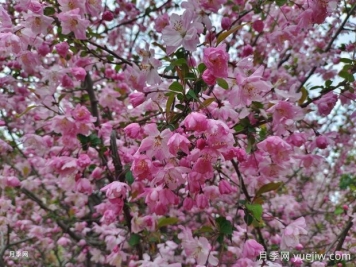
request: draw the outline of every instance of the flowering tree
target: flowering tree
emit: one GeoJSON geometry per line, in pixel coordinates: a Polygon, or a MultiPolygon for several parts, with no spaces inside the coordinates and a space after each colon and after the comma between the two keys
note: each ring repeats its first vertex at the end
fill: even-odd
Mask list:
{"type": "Polygon", "coordinates": [[[136,266],[232,266],[237,267],[270,266],[355,266],[356,245],[355,206],[356,179],[355,126],[356,121],[355,102],[356,43],[354,39],[356,6],[355,0],[336,1],[322,0],[219,0],[155,1],[9,0],[0,5],[0,122],[1,128],[0,151],[0,266],[136,266]],[[346,257],[302,259],[297,253],[350,255],[346,257]],[[290,253],[281,257],[281,251],[290,253]]]}

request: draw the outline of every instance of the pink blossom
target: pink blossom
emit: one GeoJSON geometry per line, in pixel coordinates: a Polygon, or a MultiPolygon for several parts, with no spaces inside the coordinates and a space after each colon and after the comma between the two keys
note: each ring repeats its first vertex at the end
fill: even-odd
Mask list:
{"type": "Polygon", "coordinates": [[[236,80],[238,85],[239,85],[237,97],[239,99],[239,103],[243,105],[250,105],[254,101],[263,101],[262,94],[271,90],[272,86],[269,82],[265,81],[262,76],[264,68],[261,65],[250,77],[244,77],[238,74],[236,80]]]}
{"type": "Polygon", "coordinates": [[[209,242],[205,237],[193,238],[192,234],[190,229],[185,228],[181,227],[184,231],[178,235],[178,238],[182,240],[182,245],[184,250],[186,254],[189,258],[193,258],[195,259],[197,264],[200,265],[204,265],[205,267],[206,262],[207,262],[213,266],[217,266],[219,262],[217,258],[213,255],[217,253],[211,251],[211,246],[209,242]]]}
{"type": "Polygon", "coordinates": [[[283,230],[281,240],[281,249],[291,248],[295,248],[299,243],[299,235],[303,234],[307,234],[306,225],[304,217],[301,217],[296,220],[290,224],[283,230]]]}
{"type": "Polygon", "coordinates": [[[316,144],[316,146],[320,149],[324,149],[328,146],[329,142],[328,143],[328,138],[324,137],[326,136],[320,135],[316,138],[315,142],[316,144]]]}
{"type": "Polygon", "coordinates": [[[337,95],[332,92],[329,92],[323,96],[318,100],[317,100],[313,102],[317,105],[318,111],[318,113],[323,116],[328,116],[334,107],[338,99],[337,95]]]}
{"type": "Polygon", "coordinates": [[[228,75],[228,65],[229,55],[226,51],[226,46],[227,45],[223,44],[217,47],[213,48],[214,47],[206,48],[204,50],[204,54],[203,61],[209,70],[215,77],[222,78],[226,78],[228,75]]]}
{"type": "Polygon", "coordinates": [[[84,68],[79,67],[75,67],[71,69],[71,72],[76,79],[80,81],[84,81],[87,74],[87,73],[84,68]]]}
{"type": "Polygon", "coordinates": [[[169,25],[169,17],[167,13],[164,13],[164,14],[158,17],[157,18],[155,21],[155,25],[154,27],[157,32],[161,33],[164,28],[168,25],[169,25]]]}
{"type": "Polygon", "coordinates": [[[42,13],[44,6],[40,3],[36,1],[32,0],[30,1],[29,1],[28,5],[28,9],[37,14],[38,14],[42,13]]]}
{"type": "Polygon", "coordinates": [[[69,46],[67,42],[62,42],[55,45],[55,47],[57,52],[61,57],[65,58],[68,52],[69,48],[69,46]]]}
{"type": "Polygon", "coordinates": [[[135,178],[142,180],[148,178],[146,179],[151,179],[151,174],[152,164],[151,160],[149,160],[147,156],[143,155],[136,155],[134,158],[133,165],[132,163],[131,170],[135,178]]]}
{"type": "Polygon", "coordinates": [[[155,124],[148,124],[144,129],[149,135],[145,138],[143,139],[139,148],[137,152],[137,154],[145,151],[147,156],[151,157],[155,157],[160,160],[162,160],[170,157],[171,155],[169,151],[167,143],[172,134],[172,132],[171,131],[167,129],[160,132],[157,129],[157,125],[155,124]]]}
{"type": "Polygon", "coordinates": [[[85,32],[90,23],[88,20],[81,18],[79,8],[77,8],[70,11],[64,12],[63,12],[57,15],[58,19],[61,21],[62,29],[62,33],[64,34],[68,34],[73,31],[76,39],[83,40],[87,39],[86,34],[85,32]]]}
{"type": "Polygon", "coordinates": [[[86,154],[81,154],[78,158],[77,163],[79,167],[84,168],[90,165],[91,161],[90,157],[86,154]]]}
{"type": "Polygon", "coordinates": [[[112,200],[118,198],[126,198],[127,193],[130,188],[126,183],[118,182],[119,181],[115,181],[111,183],[102,188],[100,191],[102,191],[106,193],[106,197],[110,200],[112,200]]]}
{"type": "Polygon", "coordinates": [[[183,47],[189,51],[195,51],[199,40],[198,36],[203,30],[203,24],[196,22],[192,22],[194,15],[194,13],[187,9],[182,16],[176,14],[172,14],[170,18],[170,24],[163,29],[162,33],[162,37],[164,41],[167,46],[166,50],[167,54],[173,53],[179,46],[183,45],[183,47]]]}
{"type": "Polygon", "coordinates": [[[76,121],[82,123],[90,123],[95,121],[96,119],[91,116],[91,114],[86,107],[78,104],[71,112],[71,114],[76,121]]]}
{"type": "Polygon", "coordinates": [[[257,20],[255,21],[254,21],[252,25],[253,29],[259,33],[263,32],[264,26],[264,22],[261,20],[257,20]]]}
{"type": "Polygon", "coordinates": [[[77,131],[77,128],[76,123],[73,118],[61,115],[57,115],[52,119],[52,123],[51,125],[54,132],[59,133],[66,135],[76,135],[77,131]]]}
{"type": "Polygon", "coordinates": [[[29,12],[24,14],[24,17],[26,21],[27,27],[29,27],[31,29],[34,34],[46,34],[47,32],[48,27],[51,25],[54,20],[53,18],[43,15],[39,14],[31,13],[33,12],[29,12]]]}
{"type": "Polygon", "coordinates": [[[136,139],[141,133],[141,128],[139,124],[137,123],[132,123],[130,124],[124,128],[124,131],[127,136],[131,138],[136,139]]]}
{"type": "Polygon", "coordinates": [[[88,195],[92,194],[93,190],[92,186],[89,180],[84,178],[80,178],[82,179],[78,179],[78,181],[76,183],[76,190],[81,193],[83,193],[88,195]]]}
{"type": "Polygon", "coordinates": [[[219,183],[218,188],[219,186],[219,192],[222,194],[229,194],[235,191],[231,186],[229,182],[225,180],[221,180],[219,183]]]}
{"type": "Polygon", "coordinates": [[[277,163],[284,163],[291,153],[291,146],[286,142],[284,140],[277,136],[269,136],[268,138],[261,142],[257,145],[260,150],[261,148],[261,150],[269,153],[274,161],[277,163]]]}
{"type": "Polygon", "coordinates": [[[132,107],[136,107],[138,106],[144,102],[146,98],[145,99],[145,94],[140,92],[134,92],[136,93],[132,93],[129,95],[130,103],[134,106],[132,107]]]}
{"type": "Polygon", "coordinates": [[[187,130],[196,131],[204,131],[207,129],[208,123],[206,116],[200,113],[194,112],[192,112],[184,119],[182,123],[185,127],[187,130]]]}
{"type": "Polygon", "coordinates": [[[194,203],[193,199],[188,197],[189,198],[185,198],[183,202],[183,205],[184,209],[188,211],[192,209],[194,205],[194,203]]]}
{"type": "Polygon", "coordinates": [[[115,222],[117,219],[117,214],[112,210],[109,209],[104,212],[104,213],[101,221],[108,225],[115,222]]]}
{"type": "Polygon", "coordinates": [[[216,83],[216,78],[213,74],[209,69],[207,69],[203,72],[202,77],[202,78],[206,84],[211,85],[215,85],[216,83]]]}
{"type": "Polygon", "coordinates": [[[221,26],[223,30],[228,30],[231,26],[232,21],[231,20],[229,17],[223,17],[221,21],[221,26]]]}
{"type": "Polygon", "coordinates": [[[247,258],[253,259],[260,255],[261,252],[264,251],[264,247],[253,239],[250,239],[246,241],[243,247],[242,256],[242,257],[247,258]]]}
{"type": "Polygon", "coordinates": [[[6,180],[6,186],[11,187],[19,187],[21,184],[20,180],[17,177],[13,176],[9,176],[11,177],[7,177],[6,180]]]}
{"type": "Polygon", "coordinates": [[[59,238],[57,242],[59,245],[64,247],[70,244],[70,239],[62,236],[62,237],[59,238]]]}
{"type": "Polygon", "coordinates": [[[86,10],[90,15],[98,17],[99,15],[102,11],[102,0],[86,0],[85,5],[86,10]]]}
{"type": "Polygon", "coordinates": [[[82,15],[85,10],[85,5],[84,7],[85,1],[77,0],[58,0],[58,2],[60,5],[61,10],[62,12],[71,11],[77,9],[79,10],[81,15],[82,15]]]}
{"type": "Polygon", "coordinates": [[[208,198],[204,195],[206,194],[198,194],[196,197],[196,204],[198,208],[202,209],[206,209],[209,205],[208,198]]]}
{"type": "Polygon", "coordinates": [[[184,136],[180,134],[176,133],[169,138],[169,139],[167,143],[169,150],[171,154],[176,155],[179,150],[182,150],[184,153],[189,154],[190,141],[184,136]]]}
{"type": "Polygon", "coordinates": [[[108,10],[104,11],[102,15],[102,19],[105,21],[112,21],[114,18],[114,16],[112,12],[108,10]]]}
{"type": "Polygon", "coordinates": [[[45,56],[49,53],[50,53],[50,48],[46,43],[42,43],[38,48],[38,50],[37,50],[40,55],[44,57],[45,56]]]}
{"type": "Polygon", "coordinates": [[[222,7],[220,6],[224,4],[228,1],[226,0],[201,0],[201,4],[205,9],[216,13],[222,7]]]}
{"type": "Polygon", "coordinates": [[[91,177],[92,175],[92,178],[96,179],[100,179],[102,176],[103,171],[100,167],[96,167],[92,172],[91,177]]]}

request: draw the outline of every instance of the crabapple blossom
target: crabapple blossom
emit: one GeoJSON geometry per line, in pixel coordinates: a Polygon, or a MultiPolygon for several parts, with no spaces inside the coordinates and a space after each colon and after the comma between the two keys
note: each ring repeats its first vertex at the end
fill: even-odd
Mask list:
{"type": "Polygon", "coordinates": [[[343,256],[342,261],[332,262],[337,265],[353,266],[353,258],[346,257],[355,253],[355,149],[356,139],[354,29],[355,1],[264,1],[188,0],[182,1],[20,0],[8,0],[0,2],[0,242],[0,266],[59,266],[74,267],[97,266],[162,267],[205,266],[238,267],[325,266],[332,263],[325,261],[305,263],[296,256],[316,252],[343,256]],[[276,251],[289,251],[289,261],[274,257],[276,251]],[[28,252],[26,257],[12,257],[14,252],[28,252]]]}
{"type": "Polygon", "coordinates": [[[85,32],[90,23],[88,20],[82,18],[80,14],[80,10],[81,9],[77,8],[69,11],[60,13],[57,18],[61,21],[62,28],[62,32],[65,34],[70,34],[68,33],[73,32],[76,38],[80,40],[84,40],[87,38],[85,32]]]}
{"type": "Polygon", "coordinates": [[[162,30],[162,37],[167,47],[166,51],[169,56],[172,53],[179,47],[183,44],[183,47],[189,51],[195,51],[199,42],[198,34],[200,34],[203,30],[203,25],[198,22],[192,22],[193,18],[195,14],[191,10],[186,10],[182,15],[172,14],[170,17],[170,24],[162,30]]]}

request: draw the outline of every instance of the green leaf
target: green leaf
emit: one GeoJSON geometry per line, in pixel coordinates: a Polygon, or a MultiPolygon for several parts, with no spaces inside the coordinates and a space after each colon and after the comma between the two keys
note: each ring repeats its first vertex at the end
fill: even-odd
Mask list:
{"type": "Polygon", "coordinates": [[[244,218],[245,223],[249,226],[250,225],[251,225],[254,219],[252,215],[248,212],[246,212],[244,218]]]}
{"type": "MultiPolygon", "coordinates": [[[[303,87],[301,89],[301,93],[302,93],[301,97],[298,101],[298,104],[301,105],[302,105],[307,98],[308,98],[309,94],[309,92],[305,89],[307,88],[303,87]]],[[[312,91],[312,88],[311,89],[312,91]]]]}
{"type": "Polygon", "coordinates": [[[327,80],[325,83],[325,87],[331,87],[329,86],[333,83],[332,82],[331,80],[327,80]]]}
{"type": "Polygon", "coordinates": [[[196,100],[199,100],[194,91],[190,89],[187,94],[187,95],[196,100]]]}
{"type": "Polygon", "coordinates": [[[349,65],[346,65],[339,73],[338,75],[343,78],[349,82],[354,82],[355,80],[355,79],[352,73],[348,73],[350,72],[348,70],[353,66],[349,65]]]}
{"type": "Polygon", "coordinates": [[[262,220],[262,216],[263,210],[262,206],[259,204],[246,204],[246,207],[248,211],[252,214],[255,220],[260,221],[262,220]]]}
{"type": "Polygon", "coordinates": [[[158,220],[158,225],[157,223],[158,228],[164,227],[166,226],[175,224],[179,222],[179,219],[175,217],[163,217],[158,220]]]}
{"type": "Polygon", "coordinates": [[[264,140],[267,136],[267,127],[263,126],[260,127],[259,135],[260,139],[259,141],[260,141],[264,140]]]}
{"type": "Polygon", "coordinates": [[[217,38],[217,45],[227,38],[229,35],[235,32],[241,28],[242,28],[242,25],[238,25],[240,26],[237,26],[225,32],[222,32],[217,38]]]}
{"type": "Polygon", "coordinates": [[[336,207],[336,208],[334,212],[335,215],[339,215],[343,213],[344,213],[344,211],[342,207],[336,207]]]}
{"type": "Polygon", "coordinates": [[[340,58],[340,62],[351,64],[354,62],[350,59],[348,58],[347,58],[340,58]]]}
{"type": "Polygon", "coordinates": [[[215,232],[214,231],[214,229],[210,226],[205,225],[201,227],[195,231],[196,234],[207,233],[215,232]]]}
{"type": "Polygon", "coordinates": [[[48,7],[44,8],[44,15],[49,16],[50,16],[55,14],[55,9],[52,7],[48,7]]]}
{"type": "Polygon", "coordinates": [[[171,112],[171,108],[175,99],[175,95],[173,94],[169,96],[167,101],[166,108],[166,112],[167,120],[169,119],[171,112]]]}
{"type": "Polygon", "coordinates": [[[87,51],[81,51],[80,56],[81,57],[86,57],[88,55],[87,51]]]}
{"type": "Polygon", "coordinates": [[[219,228],[220,233],[227,235],[231,235],[233,231],[233,228],[231,222],[229,221],[224,217],[219,217],[215,220],[219,228]]]}
{"type": "Polygon", "coordinates": [[[186,80],[192,80],[196,79],[196,78],[195,74],[190,72],[191,73],[187,73],[184,78],[186,80]]]}
{"type": "Polygon", "coordinates": [[[133,247],[137,245],[138,244],[139,244],[141,238],[140,235],[133,233],[132,233],[129,240],[128,241],[129,245],[133,247]]]}
{"type": "Polygon", "coordinates": [[[16,114],[16,118],[20,118],[21,117],[27,113],[34,108],[38,107],[35,105],[31,105],[33,106],[28,106],[22,113],[18,114],[16,114]]]}
{"type": "Polygon", "coordinates": [[[183,111],[185,108],[186,107],[182,104],[178,104],[174,106],[176,107],[176,108],[183,111]]]}
{"type": "Polygon", "coordinates": [[[205,100],[201,103],[201,108],[206,108],[215,101],[215,98],[209,98],[205,100]]]}
{"type": "Polygon", "coordinates": [[[276,182],[278,183],[271,182],[273,183],[269,183],[264,185],[259,189],[258,190],[256,193],[255,197],[258,198],[256,197],[260,196],[264,193],[269,192],[275,190],[276,190],[284,183],[282,182],[276,182]]]}
{"type": "Polygon", "coordinates": [[[134,182],[134,178],[132,173],[130,170],[125,173],[125,178],[128,184],[130,185],[134,182]]]}
{"type": "Polygon", "coordinates": [[[184,91],[183,86],[177,81],[176,81],[172,83],[169,87],[170,90],[181,93],[184,91]]]}
{"type": "Polygon", "coordinates": [[[276,0],[276,4],[279,6],[283,6],[287,1],[288,0],[276,0]]]}
{"type": "Polygon", "coordinates": [[[251,134],[248,138],[248,143],[246,149],[246,153],[250,153],[252,150],[252,148],[255,143],[255,137],[252,135],[251,134]]]}
{"type": "Polygon", "coordinates": [[[180,58],[172,62],[172,65],[177,66],[187,65],[187,62],[185,58],[180,58]]]}
{"type": "Polygon", "coordinates": [[[240,124],[239,124],[235,126],[234,129],[237,133],[242,132],[244,130],[244,126],[240,124]]]}
{"type": "Polygon", "coordinates": [[[91,147],[95,147],[101,145],[102,142],[100,138],[95,134],[91,134],[89,137],[90,145],[91,147]]]}
{"type": "Polygon", "coordinates": [[[260,102],[257,102],[253,101],[252,104],[253,106],[259,109],[263,109],[264,105],[260,102]]]}
{"type": "Polygon", "coordinates": [[[197,68],[198,68],[199,73],[203,74],[202,73],[206,70],[206,67],[204,63],[200,63],[197,68]]]}
{"type": "Polygon", "coordinates": [[[349,174],[343,174],[340,179],[339,186],[341,190],[345,190],[350,186],[353,184],[356,184],[356,179],[349,174]]]}
{"type": "Polygon", "coordinates": [[[217,78],[216,81],[217,79],[217,84],[222,88],[226,90],[229,89],[229,85],[228,84],[225,80],[221,78],[217,78]]]}

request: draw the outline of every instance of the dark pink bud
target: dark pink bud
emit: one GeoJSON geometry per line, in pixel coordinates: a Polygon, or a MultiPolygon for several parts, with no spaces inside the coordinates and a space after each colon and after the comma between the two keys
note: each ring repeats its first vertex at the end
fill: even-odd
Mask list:
{"type": "Polygon", "coordinates": [[[44,57],[45,56],[50,52],[50,49],[48,45],[44,43],[42,43],[38,48],[38,50],[37,50],[40,55],[44,57]]]}
{"type": "Polygon", "coordinates": [[[262,32],[264,28],[264,24],[262,20],[257,20],[253,22],[253,26],[252,24],[254,30],[260,33],[261,32],[262,32]]]}
{"type": "Polygon", "coordinates": [[[196,145],[198,149],[203,149],[206,145],[206,141],[203,139],[199,139],[198,138],[197,143],[196,145]]]}
{"type": "Polygon", "coordinates": [[[320,149],[325,149],[328,145],[328,141],[326,137],[322,135],[321,135],[317,137],[316,140],[316,146],[320,149]]]}
{"type": "Polygon", "coordinates": [[[221,22],[221,26],[223,30],[228,30],[231,26],[231,19],[227,17],[223,17],[221,22]]]}
{"type": "Polygon", "coordinates": [[[62,57],[66,57],[66,56],[68,52],[69,46],[67,42],[64,42],[60,43],[56,45],[55,46],[56,49],[58,54],[62,57]]]}
{"type": "Polygon", "coordinates": [[[114,16],[112,12],[110,11],[105,11],[102,15],[102,19],[105,21],[112,21],[114,18],[114,16]]]}

